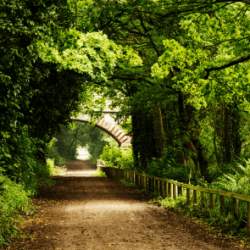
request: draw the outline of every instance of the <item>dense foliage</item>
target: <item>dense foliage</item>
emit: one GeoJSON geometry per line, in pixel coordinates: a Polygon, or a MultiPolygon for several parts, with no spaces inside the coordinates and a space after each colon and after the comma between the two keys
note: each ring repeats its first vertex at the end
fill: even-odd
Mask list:
{"type": "Polygon", "coordinates": [[[26,191],[25,192],[22,186],[15,183],[10,180],[6,177],[0,176],[0,226],[1,224],[0,231],[0,245],[4,244],[10,237],[15,235],[18,233],[17,226],[17,222],[20,216],[20,213],[24,214],[31,211],[30,201],[26,191]]]}
{"type": "Polygon", "coordinates": [[[103,150],[102,154],[100,155],[100,159],[104,161],[105,165],[105,166],[112,167],[125,168],[129,169],[133,169],[134,167],[134,165],[132,153],[130,148],[123,148],[125,149],[120,148],[115,145],[106,145],[103,150]]]}

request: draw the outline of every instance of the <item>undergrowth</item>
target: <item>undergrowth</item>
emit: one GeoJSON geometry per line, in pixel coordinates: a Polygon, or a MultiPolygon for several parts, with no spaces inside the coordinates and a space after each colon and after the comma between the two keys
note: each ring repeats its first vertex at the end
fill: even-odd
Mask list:
{"type": "Polygon", "coordinates": [[[53,183],[49,177],[53,171],[52,166],[43,164],[39,164],[38,161],[36,164],[32,164],[26,171],[22,170],[22,177],[19,182],[12,180],[8,177],[3,175],[0,170],[0,246],[7,245],[11,239],[18,236],[20,231],[19,227],[22,217],[31,213],[34,211],[31,198],[36,195],[39,189],[44,186],[52,185],[53,183]]]}
{"type": "Polygon", "coordinates": [[[246,160],[239,164],[239,163],[232,166],[230,172],[224,174],[220,177],[214,182],[210,185],[213,188],[220,189],[233,192],[250,195],[250,160],[246,160]]]}
{"type": "Polygon", "coordinates": [[[29,192],[25,191],[23,186],[21,184],[17,184],[6,177],[0,175],[0,246],[6,244],[10,238],[17,236],[18,232],[19,232],[18,228],[18,224],[22,215],[30,213],[32,210],[32,206],[31,201],[29,197],[29,192]]]}
{"type": "Polygon", "coordinates": [[[242,203],[239,209],[239,214],[236,219],[236,215],[228,210],[231,206],[230,201],[225,201],[225,209],[224,213],[222,213],[218,204],[212,209],[207,209],[207,207],[202,207],[198,204],[190,206],[186,206],[186,198],[183,194],[183,196],[176,197],[176,199],[167,197],[168,198],[156,197],[150,201],[155,204],[157,204],[169,209],[183,213],[191,217],[197,218],[224,234],[238,236],[242,238],[247,238],[246,219],[246,205],[242,203]]]}
{"type": "MultiPolygon", "coordinates": [[[[201,207],[200,205],[186,206],[186,198],[182,196],[175,199],[171,198],[165,198],[157,197],[157,194],[154,194],[156,198],[152,200],[152,202],[168,208],[180,211],[190,216],[201,219],[210,225],[220,229],[223,233],[245,237],[247,234],[247,204],[243,202],[239,202],[238,207],[238,212],[232,211],[235,205],[233,200],[225,198],[224,205],[224,211],[222,212],[219,204],[221,203],[217,200],[213,209],[208,209],[209,197],[206,197],[205,203],[205,207],[201,207]]],[[[204,181],[199,182],[199,185],[214,189],[221,190],[243,194],[250,195],[250,160],[241,160],[241,163],[233,163],[227,167],[227,172],[225,169],[212,183],[208,183],[204,181]]],[[[171,171],[173,172],[165,172],[165,177],[172,179],[180,179],[176,173],[178,174],[178,167],[171,171]]],[[[156,175],[158,169],[162,167],[158,162],[154,162],[152,169],[156,171],[152,175],[156,175]]],[[[181,180],[182,181],[187,182],[186,180],[181,180]]]]}
{"type": "Polygon", "coordinates": [[[101,177],[107,177],[105,173],[106,172],[101,171],[103,170],[97,169],[95,173],[94,172],[94,176],[101,177]]]}
{"type": "Polygon", "coordinates": [[[106,145],[103,150],[102,154],[100,155],[100,159],[104,161],[106,166],[111,167],[115,167],[119,168],[128,169],[134,168],[134,164],[133,160],[132,149],[130,148],[122,148],[122,149],[116,146],[114,146],[106,145]]]}

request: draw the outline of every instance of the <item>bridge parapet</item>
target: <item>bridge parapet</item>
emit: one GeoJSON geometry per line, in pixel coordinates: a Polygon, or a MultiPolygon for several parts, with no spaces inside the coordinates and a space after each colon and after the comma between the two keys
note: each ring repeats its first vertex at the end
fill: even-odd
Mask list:
{"type": "Polygon", "coordinates": [[[120,147],[127,147],[131,146],[131,143],[132,137],[126,133],[120,125],[114,120],[110,114],[104,114],[100,119],[95,122],[93,122],[93,120],[90,115],[82,114],[77,115],[79,116],[73,117],[71,119],[72,121],[76,121],[83,122],[92,123],[97,127],[101,129],[107,133],[116,140],[120,147]]]}

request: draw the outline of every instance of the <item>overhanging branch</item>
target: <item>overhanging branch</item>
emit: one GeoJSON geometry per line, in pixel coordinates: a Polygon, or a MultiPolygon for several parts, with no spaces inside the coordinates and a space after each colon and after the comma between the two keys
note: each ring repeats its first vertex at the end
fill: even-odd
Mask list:
{"type": "Polygon", "coordinates": [[[250,55],[245,55],[247,56],[244,56],[229,62],[223,65],[212,67],[205,70],[206,73],[204,78],[207,79],[208,79],[209,76],[211,72],[216,71],[222,70],[238,64],[246,62],[250,60],[250,55]]]}

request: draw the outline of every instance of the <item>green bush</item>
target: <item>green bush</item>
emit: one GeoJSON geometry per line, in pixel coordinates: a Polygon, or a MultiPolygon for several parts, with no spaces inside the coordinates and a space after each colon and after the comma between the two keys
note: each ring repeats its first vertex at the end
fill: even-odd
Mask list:
{"type": "Polygon", "coordinates": [[[153,159],[150,163],[147,172],[149,175],[156,176],[164,178],[173,179],[181,182],[185,182],[185,183],[189,182],[191,177],[190,170],[190,169],[182,164],[178,164],[173,158],[170,153],[166,153],[161,159],[153,159]]]}
{"type": "Polygon", "coordinates": [[[45,143],[39,140],[30,137],[27,126],[18,129],[16,136],[10,136],[4,133],[0,133],[3,138],[0,138],[2,143],[0,149],[0,245],[2,245],[8,241],[12,237],[16,235],[18,231],[17,229],[18,221],[21,215],[29,211],[31,207],[29,196],[36,194],[39,188],[39,187],[50,184],[51,168],[43,162],[43,150],[45,147],[45,143]]]}
{"type": "Polygon", "coordinates": [[[106,166],[112,167],[123,168],[130,168],[130,169],[134,168],[134,164],[133,159],[132,152],[131,148],[120,148],[116,146],[114,146],[106,145],[101,155],[100,154],[100,159],[104,161],[106,166]]]}
{"type": "Polygon", "coordinates": [[[58,151],[57,140],[56,138],[52,138],[50,142],[48,143],[47,150],[47,155],[46,155],[48,159],[53,159],[56,166],[61,166],[65,165],[66,161],[66,157],[65,159],[58,151]]]}
{"type": "Polygon", "coordinates": [[[17,227],[20,216],[22,214],[28,213],[31,209],[31,203],[27,193],[22,185],[15,183],[6,177],[0,175],[0,246],[6,244],[10,238],[17,235],[18,231],[17,227]]]}
{"type": "Polygon", "coordinates": [[[161,199],[156,203],[160,203],[161,206],[169,208],[175,208],[182,207],[185,203],[185,197],[183,196],[177,196],[179,197],[174,198],[176,199],[168,197],[163,199],[161,199]]]}
{"type": "Polygon", "coordinates": [[[42,153],[43,155],[43,148],[45,147],[45,143],[40,141],[36,139],[32,139],[29,135],[27,127],[23,127],[16,136],[15,138],[7,138],[9,144],[13,141],[15,147],[9,147],[9,151],[1,151],[4,149],[0,146],[0,172],[4,176],[6,176],[10,179],[16,183],[22,184],[25,189],[31,193],[35,194],[38,189],[41,185],[45,185],[49,179],[51,172],[49,168],[42,160],[44,159],[38,160],[38,155],[42,153]]]}

